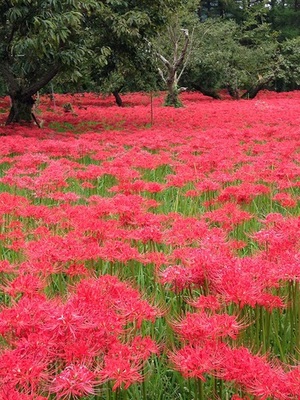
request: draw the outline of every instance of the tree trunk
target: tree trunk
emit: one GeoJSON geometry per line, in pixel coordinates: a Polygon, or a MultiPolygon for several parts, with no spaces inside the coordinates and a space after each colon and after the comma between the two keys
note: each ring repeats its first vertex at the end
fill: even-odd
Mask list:
{"type": "Polygon", "coordinates": [[[26,87],[20,85],[17,78],[12,71],[12,68],[7,61],[3,63],[0,63],[0,73],[5,80],[8,88],[8,93],[12,101],[10,112],[6,122],[6,126],[12,123],[30,122],[35,121],[39,127],[39,125],[32,111],[34,103],[33,97],[39,90],[45,86],[59,73],[60,69],[59,65],[51,65],[47,71],[38,79],[34,81],[34,83],[30,84],[26,87]]]}
{"type": "Polygon", "coordinates": [[[260,91],[265,88],[266,84],[266,82],[261,82],[259,83],[258,83],[252,87],[246,92],[243,94],[241,98],[244,99],[254,99],[259,92],[260,91]]]}
{"type": "Polygon", "coordinates": [[[240,96],[239,97],[239,93],[237,89],[232,86],[228,84],[227,86],[227,90],[229,94],[233,99],[238,100],[240,96]]]}
{"type": "Polygon", "coordinates": [[[179,98],[179,92],[176,84],[175,81],[171,81],[169,78],[167,82],[167,87],[168,93],[165,100],[165,106],[169,106],[173,107],[178,108],[183,106],[182,103],[179,98]]]}
{"type": "Polygon", "coordinates": [[[115,90],[117,91],[113,91],[112,94],[114,95],[116,102],[116,103],[119,107],[123,107],[123,102],[121,97],[119,93],[119,91],[115,90]]]}
{"type": "Polygon", "coordinates": [[[196,84],[193,85],[193,86],[195,90],[196,90],[202,93],[203,95],[211,97],[218,100],[221,100],[221,96],[213,89],[209,89],[205,88],[200,85],[196,84]]]}
{"type": "Polygon", "coordinates": [[[10,112],[6,122],[6,126],[12,123],[31,122],[35,119],[32,111],[34,103],[34,99],[30,96],[15,95],[10,97],[12,102],[10,112]]]}

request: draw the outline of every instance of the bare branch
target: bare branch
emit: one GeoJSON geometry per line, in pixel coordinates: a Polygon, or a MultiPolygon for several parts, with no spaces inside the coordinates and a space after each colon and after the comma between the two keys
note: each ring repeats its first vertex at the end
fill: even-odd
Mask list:
{"type": "Polygon", "coordinates": [[[184,29],[182,30],[185,36],[185,41],[184,46],[181,52],[180,56],[176,61],[174,64],[174,67],[176,71],[181,64],[185,58],[188,49],[189,43],[189,37],[188,30],[186,29],[184,29]]]}
{"type": "Polygon", "coordinates": [[[169,70],[173,69],[172,68],[172,65],[171,64],[164,56],[157,52],[156,53],[156,54],[158,57],[163,63],[167,68],[169,70]]]}
{"type": "Polygon", "coordinates": [[[163,71],[159,68],[158,67],[158,71],[164,83],[168,83],[167,82],[164,76],[163,71]]]}
{"type": "MultiPolygon", "coordinates": [[[[169,71],[172,67],[172,66],[170,62],[157,50],[155,48],[154,51],[155,54],[166,67],[169,71]]],[[[151,42],[146,39],[146,41],[148,44],[149,48],[152,48],[152,46],[151,42]]]]}
{"type": "MultiPolygon", "coordinates": [[[[179,81],[190,59],[190,58],[192,51],[193,45],[193,41],[195,26],[192,31],[191,37],[188,46],[189,46],[189,50],[188,48],[187,53],[185,59],[184,64],[181,71],[180,72],[178,77],[178,81],[179,81]]],[[[187,35],[189,35],[188,30],[183,30],[186,31],[187,31],[187,35]]]]}

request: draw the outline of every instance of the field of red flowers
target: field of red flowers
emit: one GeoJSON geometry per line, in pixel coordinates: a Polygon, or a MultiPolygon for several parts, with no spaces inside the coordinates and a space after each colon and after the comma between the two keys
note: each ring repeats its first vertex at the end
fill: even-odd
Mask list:
{"type": "Polygon", "coordinates": [[[162,95],[130,94],[124,96],[125,107],[117,108],[112,98],[89,94],[42,96],[37,100],[35,115],[42,126],[4,126],[10,101],[0,98],[0,216],[1,220],[0,297],[0,400],[84,399],[89,400],[210,400],[269,399],[288,400],[300,398],[300,219],[299,214],[300,184],[300,91],[280,94],[265,92],[252,101],[213,100],[196,93],[181,94],[185,108],[175,109],[162,106],[162,95]]]}

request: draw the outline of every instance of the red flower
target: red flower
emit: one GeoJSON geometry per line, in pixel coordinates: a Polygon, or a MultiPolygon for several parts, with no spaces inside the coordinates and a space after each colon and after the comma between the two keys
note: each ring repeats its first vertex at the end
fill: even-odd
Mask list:
{"type": "Polygon", "coordinates": [[[217,314],[209,315],[205,312],[201,311],[198,313],[188,313],[181,321],[173,323],[174,329],[180,336],[182,338],[195,345],[210,340],[216,340],[228,336],[233,339],[235,339],[242,328],[242,324],[238,322],[235,316],[226,314],[217,314]]]}
{"type": "Polygon", "coordinates": [[[64,369],[60,374],[54,377],[49,386],[50,393],[55,393],[58,399],[70,399],[73,397],[95,394],[95,388],[96,383],[95,374],[91,371],[84,365],[77,365],[71,364],[64,369]]]}
{"type": "Polygon", "coordinates": [[[208,341],[203,344],[203,346],[199,345],[194,347],[190,346],[186,346],[180,350],[179,350],[169,355],[170,360],[176,369],[186,378],[197,378],[205,381],[205,374],[216,374],[219,370],[223,363],[222,346],[223,345],[208,341]]]}

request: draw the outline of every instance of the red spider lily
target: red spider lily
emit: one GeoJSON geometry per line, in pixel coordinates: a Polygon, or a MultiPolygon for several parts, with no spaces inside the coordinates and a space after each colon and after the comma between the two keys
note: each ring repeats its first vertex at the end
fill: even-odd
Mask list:
{"type": "Polygon", "coordinates": [[[0,389],[0,395],[2,400],[46,400],[49,398],[47,397],[41,396],[37,394],[32,393],[30,394],[22,393],[14,389],[11,384],[6,384],[8,385],[3,385],[0,389]]]}
{"type": "Polygon", "coordinates": [[[181,265],[168,266],[164,271],[159,272],[159,279],[162,284],[171,284],[171,290],[173,290],[177,293],[181,291],[186,288],[190,288],[194,284],[200,286],[204,281],[204,276],[203,271],[198,270],[190,268],[187,268],[181,265]]]}
{"type": "Polygon", "coordinates": [[[0,272],[5,273],[12,273],[16,272],[17,268],[15,265],[10,264],[7,260],[2,260],[4,261],[0,261],[0,272]]]}
{"type": "Polygon", "coordinates": [[[296,398],[299,398],[300,394],[300,369],[299,364],[298,366],[292,367],[290,371],[287,374],[287,380],[290,390],[291,394],[296,398]]]}
{"type": "Polygon", "coordinates": [[[224,205],[216,210],[210,212],[206,212],[203,216],[213,222],[218,222],[225,229],[232,229],[236,225],[244,222],[249,220],[254,217],[249,213],[240,209],[240,207],[234,203],[225,203],[224,205]]]}
{"type": "Polygon", "coordinates": [[[195,300],[186,301],[192,306],[201,310],[208,310],[213,312],[218,311],[221,307],[221,298],[217,296],[213,295],[208,295],[206,296],[202,295],[195,300]]]}
{"type": "Polygon", "coordinates": [[[293,198],[290,194],[281,192],[283,193],[277,193],[277,194],[273,196],[273,200],[279,202],[283,207],[292,208],[297,206],[297,200],[293,198]]]}
{"type": "Polygon", "coordinates": [[[49,389],[50,393],[55,393],[58,399],[70,399],[73,397],[96,394],[95,393],[94,387],[96,384],[95,374],[91,371],[84,365],[72,365],[74,364],[68,366],[58,375],[50,382],[49,389]]]}
{"type": "Polygon", "coordinates": [[[212,285],[214,289],[223,296],[227,302],[233,302],[242,307],[247,304],[253,307],[257,304],[261,305],[270,310],[274,307],[281,308],[285,306],[283,301],[280,297],[267,293],[267,289],[273,287],[278,287],[280,278],[276,273],[276,269],[273,265],[262,259],[253,257],[253,258],[246,257],[242,259],[235,258],[227,259],[225,266],[220,268],[215,268],[211,274],[212,285]]]}
{"type": "Polygon", "coordinates": [[[235,316],[222,313],[225,307],[245,308],[242,313],[257,305],[272,313],[274,308],[288,307],[281,315],[289,316],[289,301],[273,294],[289,281],[299,282],[299,219],[295,205],[299,186],[299,92],[288,94],[261,93],[253,102],[213,102],[198,94],[182,94],[189,103],[186,108],[179,111],[162,109],[161,99],[155,98],[155,126],[144,129],[149,120],[149,96],[141,94],[129,95],[124,100],[135,107],[119,109],[110,106],[112,101],[89,94],[57,96],[57,114],[47,111],[49,97],[41,100],[45,128],[0,126],[1,185],[12,193],[24,192],[24,196],[0,193],[2,257],[8,260],[0,262],[1,290],[5,300],[0,313],[0,330],[3,340],[0,356],[0,399],[34,399],[51,391],[57,398],[80,397],[97,392],[102,382],[112,380],[115,389],[143,380],[144,361],[153,354],[159,356],[159,347],[148,337],[142,337],[138,331],[144,320],[153,321],[163,313],[144,300],[142,294],[128,284],[108,275],[95,278],[108,263],[115,269],[130,266],[134,274],[135,264],[153,264],[158,281],[177,291],[188,288],[192,298],[185,299],[189,306],[196,307],[198,312],[179,316],[174,326],[183,347],[169,355],[174,367],[185,376],[202,379],[211,374],[258,398],[290,399],[299,397],[299,366],[281,366],[263,356],[254,355],[245,347],[230,348],[225,343],[234,341],[243,326],[235,316]],[[55,116],[56,124],[71,123],[79,134],[71,132],[58,133],[46,126],[55,116]],[[77,115],[59,113],[64,102],[73,102],[77,115]],[[56,281],[64,287],[54,300],[47,293],[57,290],[56,281]],[[176,202],[170,197],[176,192],[176,202]],[[283,213],[269,213],[273,209],[283,213]]]}
{"type": "Polygon", "coordinates": [[[221,187],[220,183],[207,179],[203,179],[195,185],[196,190],[201,193],[205,192],[209,192],[218,191],[221,187]]]}
{"type": "Polygon", "coordinates": [[[99,371],[98,375],[101,381],[114,380],[113,391],[120,387],[124,387],[125,390],[132,384],[137,382],[141,382],[143,378],[140,372],[142,365],[142,359],[133,362],[132,358],[130,348],[120,343],[116,343],[113,347],[112,345],[110,352],[104,357],[103,366],[99,371]]]}
{"type": "Polygon", "coordinates": [[[21,274],[11,281],[7,281],[2,285],[0,285],[0,289],[4,292],[10,295],[10,296],[15,297],[19,294],[24,294],[29,297],[38,293],[42,293],[46,286],[46,282],[38,277],[31,274],[26,274],[21,273],[21,274]]]}
{"type": "Polygon", "coordinates": [[[221,191],[217,199],[221,202],[230,201],[236,200],[235,201],[240,204],[243,203],[248,203],[254,199],[257,196],[269,193],[270,189],[265,185],[261,184],[256,184],[244,183],[237,186],[231,186],[227,187],[221,191]]]}
{"type": "Polygon", "coordinates": [[[263,356],[254,355],[250,353],[249,349],[242,347],[231,349],[227,346],[227,357],[221,373],[222,379],[234,381],[246,388],[248,392],[262,399],[266,399],[270,397],[281,400],[288,399],[290,391],[289,390],[287,376],[282,367],[273,365],[263,356]]]}
{"type": "Polygon", "coordinates": [[[141,299],[138,291],[131,288],[128,284],[121,282],[115,277],[109,275],[105,275],[98,279],[92,279],[82,280],[77,286],[72,302],[74,304],[78,303],[82,307],[87,306],[90,314],[94,307],[95,310],[99,309],[103,310],[104,304],[110,312],[113,310],[117,317],[116,323],[133,321],[136,320],[138,324],[142,322],[143,319],[153,321],[161,315],[160,310],[152,306],[146,301],[141,299]],[[101,299],[101,304],[99,304],[99,299],[101,299]]]}
{"type": "Polygon", "coordinates": [[[21,392],[29,394],[37,392],[37,391],[41,384],[46,382],[49,376],[47,369],[47,359],[45,356],[44,352],[30,351],[26,351],[21,346],[14,350],[8,350],[3,352],[0,357],[0,386],[11,385],[12,388],[18,388],[21,392]]]}
{"type": "Polygon", "coordinates": [[[60,303],[58,300],[54,301],[50,301],[41,295],[36,295],[30,298],[23,296],[19,301],[15,303],[14,302],[11,308],[3,307],[0,314],[0,330],[1,334],[8,338],[9,341],[28,336],[30,333],[39,332],[44,323],[48,320],[50,315],[53,313],[60,303]]]}
{"type": "Polygon", "coordinates": [[[159,348],[157,344],[149,337],[146,337],[136,336],[130,345],[131,352],[132,356],[131,356],[134,361],[139,361],[148,359],[152,354],[158,354],[159,352],[159,348]]]}
{"type": "Polygon", "coordinates": [[[218,340],[227,336],[233,339],[236,339],[239,332],[243,327],[243,325],[237,321],[236,316],[225,314],[217,314],[209,315],[205,312],[201,311],[198,313],[187,313],[185,317],[180,321],[172,323],[174,329],[180,336],[184,340],[192,344],[196,345],[209,340],[218,340]]]}
{"type": "MultiPolygon", "coordinates": [[[[131,341],[128,345],[119,343],[120,338],[126,336],[126,330],[128,322],[135,322],[138,327],[144,319],[154,320],[159,314],[158,310],[150,306],[146,301],[141,299],[139,293],[128,285],[119,281],[115,276],[104,276],[98,279],[92,278],[83,280],[73,288],[73,292],[65,302],[54,300],[50,301],[36,295],[31,298],[24,297],[10,308],[4,308],[0,315],[1,334],[13,348],[3,352],[0,358],[0,382],[6,385],[11,381],[12,387],[20,387],[24,393],[38,392],[50,381],[49,391],[56,394],[60,398],[68,398],[88,394],[93,394],[95,387],[100,384],[97,378],[93,367],[96,361],[103,358],[107,359],[106,372],[108,368],[112,368],[109,359],[114,358],[115,349],[127,355],[127,363],[121,374],[115,370],[110,377],[104,379],[116,379],[116,387],[123,382],[126,386],[135,380],[139,381],[143,378],[139,371],[149,355],[158,353],[158,348],[154,341],[148,337],[130,337],[131,341]],[[132,376],[126,377],[127,371],[133,372],[132,376]]],[[[105,372],[101,373],[101,382],[104,378],[105,372]]]]}
{"type": "Polygon", "coordinates": [[[201,345],[194,347],[190,346],[186,346],[179,350],[169,355],[170,361],[179,372],[186,378],[197,378],[204,381],[206,374],[215,374],[219,371],[222,366],[224,361],[224,357],[222,354],[221,347],[222,345],[212,341],[208,341],[201,345]]]}
{"type": "Polygon", "coordinates": [[[202,239],[205,238],[209,230],[208,226],[206,222],[197,218],[185,217],[174,213],[169,216],[171,227],[164,232],[164,239],[165,243],[170,244],[174,246],[178,245],[182,246],[185,245],[189,245],[196,242],[201,242],[202,239]]]}

